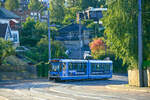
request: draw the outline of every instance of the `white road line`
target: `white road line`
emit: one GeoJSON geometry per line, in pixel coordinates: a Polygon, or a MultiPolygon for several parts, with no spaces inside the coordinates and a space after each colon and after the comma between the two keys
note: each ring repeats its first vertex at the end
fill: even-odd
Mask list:
{"type": "MultiPolygon", "coordinates": [[[[49,89],[52,91],[59,93],[67,94],[77,96],[88,98],[102,100],[107,100],[109,99],[105,99],[100,97],[94,97],[97,95],[93,94],[85,93],[75,91],[77,92],[74,92],[79,94],[75,94],[68,92],[64,92],[53,89],[49,89]],[[88,96],[88,95],[92,95],[93,96],[88,96]]],[[[105,97],[114,98],[116,100],[117,99],[121,99],[116,97],[119,97],[117,96],[112,96],[104,95],[100,95],[105,97]]],[[[130,100],[135,100],[137,99],[127,98],[127,97],[123,99],[130,100]]]]}
{"type": "Polygon", "coordinates": [[[49,95],[59,98],[63,98],[65,100],[69,100],[67,99],[72,100],[77,100],[69,97],[65,97],[56,95],[54,95],[47,93],[44,92],[44,93],[37,91],[36,91],[32,89],[31,90],[31,91],[39,94],[39,93],[44,95],[51,96],[49,95]]]}
{"type": "Polygon", "coordinates": [[[69,93],[58,91],[54,89],[50,89],[51,91],[63,94],[67,94],[77,96],[81,97],[94,99],[101,100],[107,100],[99,97],[95,97],[82,95],[69,93]]]}

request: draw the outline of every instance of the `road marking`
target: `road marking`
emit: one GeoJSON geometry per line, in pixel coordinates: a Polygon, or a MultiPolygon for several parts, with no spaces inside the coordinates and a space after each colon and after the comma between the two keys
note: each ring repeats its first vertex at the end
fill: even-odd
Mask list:
{"type": "Polygon", "coordinates": [[[32,89],[31,90],[31,91],[39,94],[39,93],[44,95],[51,96],[49,95],[59,98],[63,98],[65,100],[69,99],[70,100],[77,100],[69,97],[65,97],[56,95],[49,94],[44,92],[45,93],[37,91],[36,91],[32,89]]]}
{"type": "MultiPolygon", "coordinates": [[[[56,90],[51,88],[50,90],[54,92],[65,94],[67,94],[77,96],[88,98],[93,99],[104,100],[108,100],[108,96],[110,99],[114,98],[114,100],[118,99],[119,100],[122,98],[118,98],[118,96],[114,96],[102,95],[100,96],[106,97],[106,99],[98,96],[96,98],[95,96],[97,95],[93,94],[85,93],[75,91],[75,93],[79,93],[77,94],[75,94],[70,92],[66,92],[62,91],[64,92],[56,90]],[[88,95],[93,95],[91,96],[88,95]]],[[[135,100],[137,99],[130,98],[126,98],[128,97],[122,99],[130,100],[135,100]]],[[[63,89],[64,89],[64,88],[63,87],[63,89]]]]}
{"type": "Polygon", "coordinates": [[[76,96],[79,97],[77,96],[81,97],[94,99],[102,100],[106,100],[106,99],[99,97],[95,97],[82,95],[69,93],[58,91],[54,89],[50,89],[51,91],[63,94],[67,94],[76,96]]]}
{"type": "Polygon", "coordinates": [[[9,100],[7,98],[0,96],[0,100],[9,100]]]}

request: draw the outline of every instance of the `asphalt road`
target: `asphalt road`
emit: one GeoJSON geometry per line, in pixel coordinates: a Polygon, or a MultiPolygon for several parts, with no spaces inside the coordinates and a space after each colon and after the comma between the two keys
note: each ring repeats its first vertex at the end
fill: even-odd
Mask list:
{"type": "Polygon", "coordinates": [[[129,92],[121,90],[111,90],[105,87],[108,85],[126,84],[127,82],[127,76],[122,76],[114,75],[112,79],[108,80],[103,80],[85,81],[65,82],[57,83],[50,81],[45,80],[47,79],[30,80],[12,81],[6,81],[0,82],[0,96],[6,97],[9,100],[150,100],[150,93],[138,92],[129,92]],[[96,89],[91,89],[94,88],[96,89]]]}

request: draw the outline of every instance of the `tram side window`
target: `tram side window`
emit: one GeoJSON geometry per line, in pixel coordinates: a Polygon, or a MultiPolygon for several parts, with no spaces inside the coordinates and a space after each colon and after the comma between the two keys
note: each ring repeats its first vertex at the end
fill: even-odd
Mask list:
{"type": "Polygon", "coordinates": [[[110,72],[110,64],[105,64],[105,68],[104,66],[105,72],[108,72],[106,73],[110,72]]]}
{"type": "Polygon", "coordinates": [[[85,63],[79,63],[78,66],[77,71],[80,72],[86,72],[86,69],[87,67],[85,63]]]}
{"type": "Polygon", "coordinates": [[[99,73],[101,66],[100,68],[100,64],[96,64],[96,71],[98,71],[99,73]]]}
{"type": "Polygon", "coordinates": [[[103,71],[103,65],[98,63],[98,65],[96,62],[95,64],[91,64],[92,73],[93,72],[98,72],[103,71]]]}
{"type": "Polygon", "coordinates": [[[95,64],[92,63],[91,66],[91,71],[94,72],[95,72],[95,64]]]}
{"type": "Polygon", "coordinates": [[[72,63],[69,63],[69,70],[73,70],[73,66],[72,63]]]}

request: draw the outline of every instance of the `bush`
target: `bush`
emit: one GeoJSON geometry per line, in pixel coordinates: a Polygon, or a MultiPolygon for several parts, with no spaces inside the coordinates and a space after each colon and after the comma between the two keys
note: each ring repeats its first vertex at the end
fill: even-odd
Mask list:
{"type": "Polygon", "coordinates": [[[150,61],[144,61],[143,64],[143,69],[145,69],[150,68],[150,61]]]}

